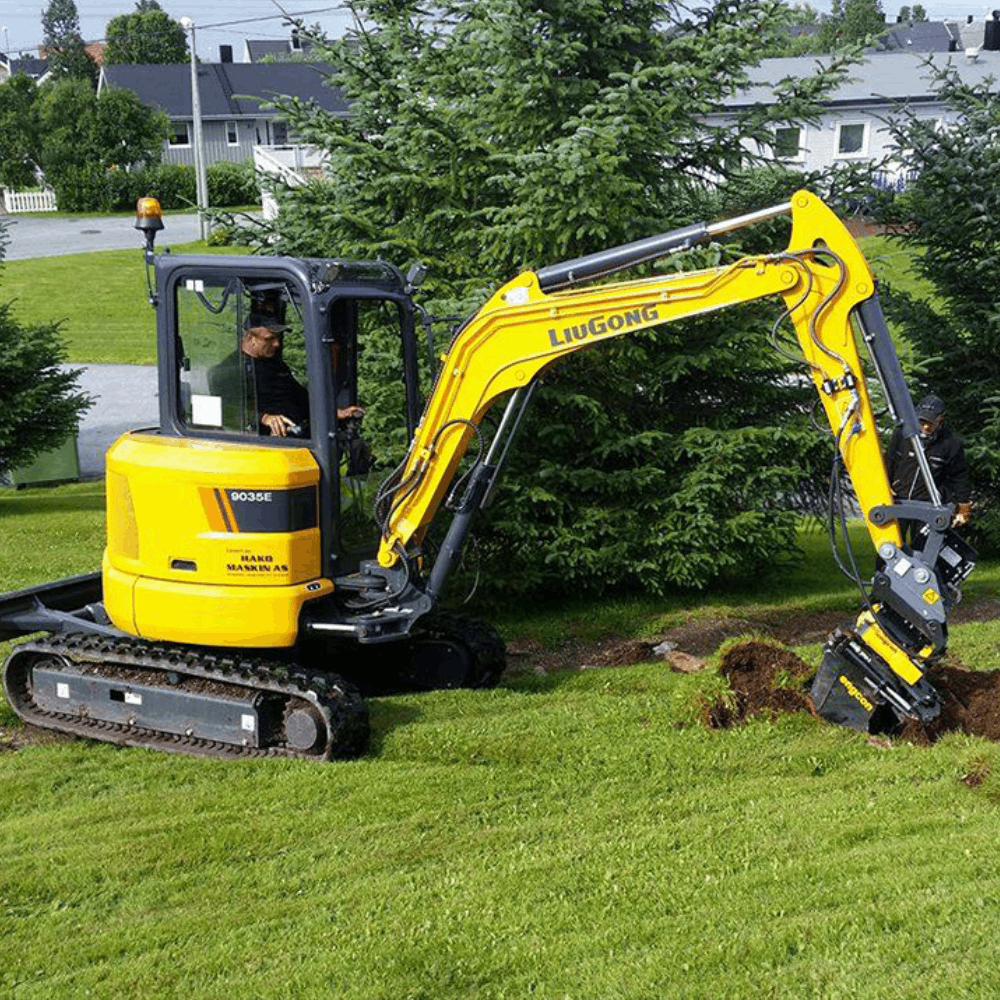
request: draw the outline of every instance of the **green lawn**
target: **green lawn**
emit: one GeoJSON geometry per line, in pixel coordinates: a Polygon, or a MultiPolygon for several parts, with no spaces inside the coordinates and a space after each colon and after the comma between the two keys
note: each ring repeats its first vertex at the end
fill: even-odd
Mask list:
{"type": "MultiPolygon", "coordinates": [[[[372,748],[360,761],[323,765],[284,761],[214,762],[75,741],[0,754],[0,995],[26,1000],[86,997],[420,1000],[744,998],[954,998],[994,996],[1000,941],[993,918],[1000,891],[995,855],[1000,811],[1000,747],[956,734],[927,749],[899,743],[887,750],[802,714],[712,733],[699,722],[700,707],[721,685],[713,669],[692,677],[645,665],[517,678],[490,692],[448,692],[373,700],[372,748]],[[976,788],[960,780],[972,772],[986,777],[976,788]]],[[[776,577],[735,583],[710,595],[505,608],[495,616],[507,639],[526,636],[553,648],[573,635],[591,641],[615,634],[646,638],[687,621],[841,609],[847,622],[857,607],[857,592],[834,568],[822,530],[802,532],[803,558],[776,577]]],[[[21,307],[106,295],[68,334],[74,360],[152,361],[152,319],[137,251],[23,262],[42,267],[34,277],[11,263],[0,272],[0,298],[20,280],[21,307]],[[110,289],[127,272],[130,306],[110,289]],[[35,297],[47,266],[62,278],[35,297]]],[[[0,592],[98,568],[103,540],[103,501],[99,484],[0,492],[0,592]]],[[[1000,624],[987,622],[953,628],[951,648],[972,668],[1000,668],[1000,624]]],[[[1000,562],[980,565],[966,589],[969,600],[1000,594],[1000,562]]],[[[856,527],[859,557],[867,561],[870,548],[856,527]]],[[[0,724],[12,724],[11,711],[0,703],[0,724]]],[[[814,663],[818,649],[799,650],[814,663]]]]}
{"type": "MultiPolygon", "coordinates": [[[[134,364],[156,364],[156,328],[154,311],[149,304],[143,255],[138,249],[109,251],[4,262],[0,270],[0,300],[14,302],[14,314],[24,325],[60,321],[67,349],[67,359],[74,362],[100,362],[134,364]]],[[[246,249],[237,247],[209,247],[200,241],[171,248],[174,253],[244,253],[246,249]]]]}
{"type": "MultiPolygon", "coordinates": [[[[13,997],[312,998],[448,1000],[775,997],[953,998],[993,996],[1000,941],[992,916],[1000,898],[996,853],[1000,784],[993,773],[973,789],[960,778],[1000,768],[1000,747],[954,735],[929,748],[875,749],[859,734],[824,725],[803,714],[712,733],[697,722],[699,701],[719,689],[716,675],[676,675],[659,665],[522,677],[490,692],[447,692],[373,700],[374,740],[360,761],[326,765],[283,761],[213,762],[80,742],[0,753],[0,994],[13,997]]],[[[649,634],[688,615],[723,616],[748,605],[794,612],[819,606],[854,607],[850,586],[835,575],[821,534],[806,533],[804,561],[777,580],[688,601],[597,602],[544,612],[510,609],[498,619],[508,638],[534,629],[555,644],[561,623],[587,621],[594,632],[649,634]]],[[[0,491],[0,590],[97,567],[102,502],[91,485],[28,492],[0,491]]],[[[953,643],[972,666],[996,668],[1000,626],[988,623],[954,628],[953,643]]],[[[1000,565],[977,570],[978,597],[1000,591],[1000,565]]]]}

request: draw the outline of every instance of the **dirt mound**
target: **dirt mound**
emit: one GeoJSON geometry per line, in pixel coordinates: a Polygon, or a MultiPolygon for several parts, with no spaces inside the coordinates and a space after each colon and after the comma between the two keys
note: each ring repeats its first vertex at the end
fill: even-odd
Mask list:
{"type": "Polygon", "coordinates": [[[942,710],[938,718],[931,724],[908,723],[900,735],[916,743],[930,744],[949,732],[960,732],[1000,742],[1000,670],[985,672],[969,670],[953,661],[932,667],[925,675],[941,696],[942,710]]]}
{"type": "MultiPolygon", "coordinates": [[[[734,645],[725,653],[719,670],[729,683],[730,692],[707,709],[707,723],[713,728],[730,728],[754,716],[763,715],[773,718],[780,712],[813,711],[807,690],[815,669],[789,650],[757,640],[734,645]]],[[[929,745],[948,733],[959,732],[1000,742],[1000,670],[987,672],[973,671],[952,660],[932,667],[925,675],[941,696],[943,710],[931,725],[907,722],[898,737],[922,745],[929,745]]]]}
{"type": "Polygon", "coordinates": [[[815,669],[789,650],[766,642],[754,640],[732,646],[724,656],[719,670],[731,686],[729,695],[718,700],[707,712],[707,722],[713,728],[729,728],[739,724],[751,717],[765,714],[772,718],[780,712],[812,711],[807,695],[807,687],[815,669]]]}

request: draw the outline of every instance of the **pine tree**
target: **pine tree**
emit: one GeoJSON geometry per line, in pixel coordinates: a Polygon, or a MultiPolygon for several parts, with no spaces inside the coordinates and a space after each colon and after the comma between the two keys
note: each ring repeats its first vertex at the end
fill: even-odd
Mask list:
{"type": "MultiPolygon", "coordinates": [[[[65,355],[57,324],[27,327],[18,322],[9,303],[0,301],[0,410],[4,415],[0,425],[0,475],[27,462],[46,450],[57,446],[76,430],[80,416],[93,404],[78,388],[79,372],[60,367],[65,355]]],[[[3,255],[7,240],[4,228],[0,224],[0,262],[3,255]]]]}
{"type": "Polygon", "coordinates": [[[947,403],[950,424],[965,437],[974,478],[975,522],[980,546],[1000,547],[1000,355],[1000,190],[995,182],[1000,155],[1000,94],[992,79],[969,87],[953,69],[936,74],[937,97],[957,114],[959,123],[945,128],[905,107],[890,123],[896,159],[914,172],[915,177],[888,210],[887,218],[896,224],[896,236],[915,251],[912,265],[934,290],[933,299],[918,299],[890,287],[886,306],[915,348],[917,388],[935,392],[947,403]]]}
{"type": "MultiPolygon", "coordinates": [[[[769,0],[727,1],[671,21],[675,8],[650,0],[484,0],[436,5],[433,19],[414,0],[359,0],[355,8],[363,28],[339,43],[317,44],[314,55],[337,67],[330,80],[351,102],[351,116],[337,119],[298,99],[280,102],[294,132],[325,150],[330,179],[283,192],[275,234],[284,253],[430,262],[425,301],[437,313],[468,312],[517,270],[563,260],[702,219],[781,201],[801,178],[776,175],[765,194],[736,167],[756,140],[769,146],[775,125],[812,116],[819,96],[844,67],[809,81],[783,81],[776,105],[740,111],[727,126],[707,126],[705,117],[744,88],[750,66],[784,28],[784,7],[769,0]]],[[[480,549],[502,558],[504,587],[521,589],[700,586],[727,573],[757,572],[793,548],[796,519],[788,504],[828,445],[802,418],[807,398],[767,343],[776,308],[730,310],[721,318],[671,326],[576,356],[547,376],[509,473],[506,503],[496,503],[480,549]]],[[[692,254],[685,266],[711,265],[741,252],[736,245],[692,254]]],[[[385,457],[396,443],[388,437],[375,451],[385,457]]],[[[787,236],[771,230],[771,250],[787,236]]]]}
{"type": "Polygon", "coordinates": [[[98,74],[98,68],[86,51],[80,28],[78,11],[74,0],[50,0],[42,15],[43,42],[52,74],[57,78],[64,76],[86,79],[95,85],[98,74]]]}

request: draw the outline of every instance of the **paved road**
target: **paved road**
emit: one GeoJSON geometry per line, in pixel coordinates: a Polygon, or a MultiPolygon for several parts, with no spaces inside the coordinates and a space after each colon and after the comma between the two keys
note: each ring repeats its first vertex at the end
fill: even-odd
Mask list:
{"type": "Polygon", "coordinates": [[[158,405],[157,374],[155,366],[95,364],[66,366],[83,371],[78,383],[81,389],[95,398],[95,404],[82,420],[78,436],[78,451],[82,478],[104,477],[104,456],[107,449],[121,433],[131,429],[158,426],[158,405]]]}
{"type": "MultiPolygon", "coordinates": [[[[132,219],[125,216],[82,218],[54,214],[50,216],[30,216],[0,215],[0,226],[5,226],[8,242],[4,257],[8,260],[14,260],[106,250],[141,248],[144,244],[144,237],[134,227],[132,219]]],[[[169,215],[165,220],[165,229],[157,235],[157,247],[192,241],[200,237],[198,219],[195,214],[169,215]]]]}

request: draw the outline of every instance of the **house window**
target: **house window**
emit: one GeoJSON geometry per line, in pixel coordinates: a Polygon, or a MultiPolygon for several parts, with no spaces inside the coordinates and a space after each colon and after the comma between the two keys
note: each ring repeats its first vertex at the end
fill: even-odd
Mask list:
{"type": "Polygon", "coordinates": [[[866,155],[867,126],[863,123],[842,123],[837,126],[836,148],[838,156],[853,156],[866,155]]]}
{"type": "Polygon", "coordinates": [[[237,124],[235,121],[229,121],[226,123],[227,141],[230,146],[239,145],[239,138],[237,124]]]}
{"type": "Polygon", "coordinates": [[[189,126],[187,122],[171,122],[168,137],[168,144],[172,147],[176,147],[191,146],[189,131],[189,126]]]}
{"type": "Polygon", "coordinates": [[[281,122],[271,122],[272,144],[276,146],[283,146],[288,144],[288,128],[287,123],[281,122]]]}
{"type": "Polygon", "coordinates": [[[797,160],[801,158],[802,142],[802,130],[798,127],[780,127],[775,129],[774,154],[777,159],[786,160],[797,160]]]}

